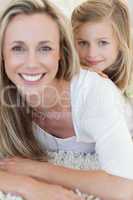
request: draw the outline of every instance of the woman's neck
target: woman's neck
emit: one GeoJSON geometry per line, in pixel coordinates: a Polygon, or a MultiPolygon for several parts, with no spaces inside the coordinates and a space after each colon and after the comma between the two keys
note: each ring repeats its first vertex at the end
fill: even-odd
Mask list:
{"type": "Polygon", "coordinates": [[[62,112],[66,111],[70,109],[70,82],[63,80],[58,81],[58,80],[53,83],[54,84],[48,85],[48,86],[44,88],[43,92],[42,92],[39,94],[38,94],[40,98],[38,98],[36,99],[40,101],[35,103],[36,100],[33,98],[31,98],[30,104],[34,111],[35,110],[41,112],[51,111],[58,112],[62,112]],[[37,105],[38,106],[33,106],[33,105],[37,105]]]}

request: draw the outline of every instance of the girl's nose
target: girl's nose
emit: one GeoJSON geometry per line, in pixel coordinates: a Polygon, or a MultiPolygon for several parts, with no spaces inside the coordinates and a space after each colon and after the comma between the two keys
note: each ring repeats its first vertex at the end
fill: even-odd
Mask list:
{"type": "Polygon", "coordinates": [[[89,59],[92,59],[96,57],[97,55],[97,48],[95,46],[91,45],[90,45],[88,49],[87,56],[89,59]]]}

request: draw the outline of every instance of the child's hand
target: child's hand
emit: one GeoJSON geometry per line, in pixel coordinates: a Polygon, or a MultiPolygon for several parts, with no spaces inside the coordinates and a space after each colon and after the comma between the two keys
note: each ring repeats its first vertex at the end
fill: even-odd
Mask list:
{"type": "Polygon", "coordinates": [[[14,174],[29,176],[34,176],[35,172],[38,168],[38,166],[40,166],[43,162],[36,161],[28,159],[21,158],[17,157],[12,157],[14,158],[7,158],[0,160],[0,169],[2,169],[3,170],[11,173],[14,174]]]}

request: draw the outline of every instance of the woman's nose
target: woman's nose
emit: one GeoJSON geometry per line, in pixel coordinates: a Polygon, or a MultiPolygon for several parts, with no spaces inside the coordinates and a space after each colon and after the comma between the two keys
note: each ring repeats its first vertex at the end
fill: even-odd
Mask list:
{"type": "Polygon", "coordinates": [[[30,51],[27,56],[27,62],[26,60],[27,66],[27,67],[32,68],[33,67],[34,68],[38,66],[38,59],[36,53],[34,51],[30,51]]]}

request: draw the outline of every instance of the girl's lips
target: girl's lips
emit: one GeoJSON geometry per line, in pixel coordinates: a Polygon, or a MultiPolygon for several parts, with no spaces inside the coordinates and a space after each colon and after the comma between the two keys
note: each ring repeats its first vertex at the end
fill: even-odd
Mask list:
{"type": "Polygon", "coordinates": [[[96,65],[102,62],[103,62],[103,60],[97,61],[91,61],[87,60],[87,64],[88,63],[91,65],[96,65]]]}

